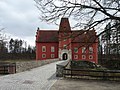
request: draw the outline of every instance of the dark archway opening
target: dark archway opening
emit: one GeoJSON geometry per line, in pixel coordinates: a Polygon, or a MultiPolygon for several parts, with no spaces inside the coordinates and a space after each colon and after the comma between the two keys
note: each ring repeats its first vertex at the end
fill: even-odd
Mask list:
{"type": "Polygon", "coordinates": [[[68,58],[67,52],[66,54],[65,52],[62,56],[63,61],[64,60],[67,60],[68,58]]]}

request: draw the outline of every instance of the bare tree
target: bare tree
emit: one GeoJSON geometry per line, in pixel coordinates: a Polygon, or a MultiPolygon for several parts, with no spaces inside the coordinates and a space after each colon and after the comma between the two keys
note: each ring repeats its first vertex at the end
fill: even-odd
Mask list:
{"type": "MultiPolygon", "coordinates": [[[[109,23],[109,22],[114,23],[114,21],[120,21],[120,1],[118,0],[34,0],[36,3],[37,8],[41,11],[40,19],[44,21],[56,23],[59,18],[66,17],[71,18],[77,21],[73,27],[78,27],[82,29],[82,30],[86,30],[86,32],[94,28],[97,30],[101,30],[100,27],[105,24],[105,25],[109,23]]],[[[105,32],[109,30],[110,30],[110,28],[116,27],[120,25],[120,23],[116,23],[118,24],[113,24],[107,29],[105,29],[98,34],[96,38],[94,38],[93,42],[95,42],[98,37],[105,32]]],[[[73,39],[78,36],[85,33],[79,33],[75,35],[71,35],[70,37],[67,38],[71,38],[72,37],[73,39]]],[[[93,38],[92,36],[89,38],[93,38]]],[[[87,40],[86,42],[88,42],[87,40]]]]}
{"type": "Polygon", "coordinates": [[[88,30],[94,27],[94,28],[100,26],[102,24],[112,21],[116,20],[120,21],[120,1],[118,0],[34,0],[37,4],[38,9],[43,13],[40,15],[40,19],[49,22],[55,22],[55,24],[57,20],[62,17],[71,17],[76,20],[77,20],[77,22],[74,26],[74,27],[78,27],[83,28],[88,30]]]}
{"type": "Polygon", "coordinates": [[[2,31],[5,29],[3,28],[1,28],[0,31],[0,53],[6,53],[7,51],[7,42],[6,39],[7,41],[6,33],[5,35],[2,31]]]}
{"type": "MultiPolygon", "coordinates": [[[[80,45],[79,47],[85,46],[88,47],[95,42],[98,37],[104,33],[110,30],[114,30],[111,28],[118,27],[120,24],[120,0],[34,0],[36,3],[37,8],[39,9],[41,13],[40,15],[40,19],[44,21],[53,23],[57,24],[57,20],[63,17],[66,17],[74,19],[76,22],[73,27],[73,28],[78,27],[79,29],[86,30],[86,34],[87,33],[92,29],[95,28],[95,30],[99,30],[100,33],[94,38],[93,42],[88,44],[89,40],[89,39],[93,38],[92,35],[91,35],[84,45],[80,45]],[[103,29],[110,21],[111,25],[109,28],[101,30],[101,26],[103,29]],[[115,24],[111,24],[115,22],[116,21],[118,21],[119,22],[115,24]],[[88,45],[85,45],[86,44],[88,45]]],[[[74,41],[74,38],[85,33],[79,33],[75,35],[71,35],[67,38],[72,38],[74,41]]]]}

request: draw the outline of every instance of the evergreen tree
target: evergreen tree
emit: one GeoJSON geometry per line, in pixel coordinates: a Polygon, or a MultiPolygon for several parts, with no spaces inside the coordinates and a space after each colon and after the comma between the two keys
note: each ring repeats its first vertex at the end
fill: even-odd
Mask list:
{"type": "Polygon", "coordinates": [[[9,49],[12,54],[14,50],[14,41],[12,37],[9,42],[9,49]]]}

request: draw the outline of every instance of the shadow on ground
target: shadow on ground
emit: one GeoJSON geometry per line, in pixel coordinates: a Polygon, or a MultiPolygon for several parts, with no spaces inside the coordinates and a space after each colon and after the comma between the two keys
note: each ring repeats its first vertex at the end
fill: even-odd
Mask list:
{"type": "Polygon", "coordinates": [[[55,80],[60,78],[58,77],[56,77],[56,73],[55,73],[49,78],[47,79],[50,80],[55,80]]]}
{"type": "Polygon", "coordinates": [[[76,79],[68,79],[62,78],[60,79],[52,86],[50,90],[120,90],[120,82],[113,81],[109,81],[97,80],[90,80],[76,79]]]}

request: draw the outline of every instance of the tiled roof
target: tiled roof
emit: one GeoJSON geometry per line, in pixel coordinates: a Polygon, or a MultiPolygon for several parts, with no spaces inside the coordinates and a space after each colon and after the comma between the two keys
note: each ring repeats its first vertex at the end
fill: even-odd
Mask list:
{"type": "Polygon", "coordinates": [[[72,42],[78,43],[82,43],[86,42],[90,43],[91,42],[95,42],[96,40],[96,32],[93,30],[87,31],[83,30],[79,30],[79,32],[77,29],[76,31],[72,31],[72,36],[71,34],[72,38],[72,42]]]}
{"type": "Polygon", "coordinates": [[[43,30],[39,30],[38,33],[39,33],[38,38],[39,39],[35,41],[39,42],[58,42],[58,31],[54,31],[46,30],[48,31],[43,30]]]}
{"type": "Polygon", "coordinates": [[[59,42],[59,33],[65,33],[63,32],[70,33],[71,33],[70,39],[71,37],[72,42],[76,43],[80,43],[84,42],[82,43],[87,42],[95,42],[96,38],[96,34],[95,30],[86,31],[84,30],[77,30],[71,31],[71,30],[68,18],[62,18],[60,23],[59,30],[60,31],[55,30],[57,31],[53,30],[39,30],[39,28],[38,28],[36,37],[36,41],[39,42],[59,42]]]}
{"type": "Polygon", "coordinates": [[[59,28],[59,32],[70,32],[71,30],[68,18],[62,18],[60,24],[59,28]]]}
{"type": "MultiPolygon", "coordinates": [[[[83,43],[87,41],[88,42],[95,42],[96,38],[96,32],[93,30],[89,31],[81,30],[77,31],[79,30],[74,30],[76,31],[72,31],[71,34],[71,39],[73,43],[83,43]]],[[[47,30],[48,31],[43,30],[39,30],[38,33],[40,34],[36,37],[39,38],[35,41],[40,42],[59,42],[59,38],[58,40],[59,36],[59,31],[47,30]]]]}

